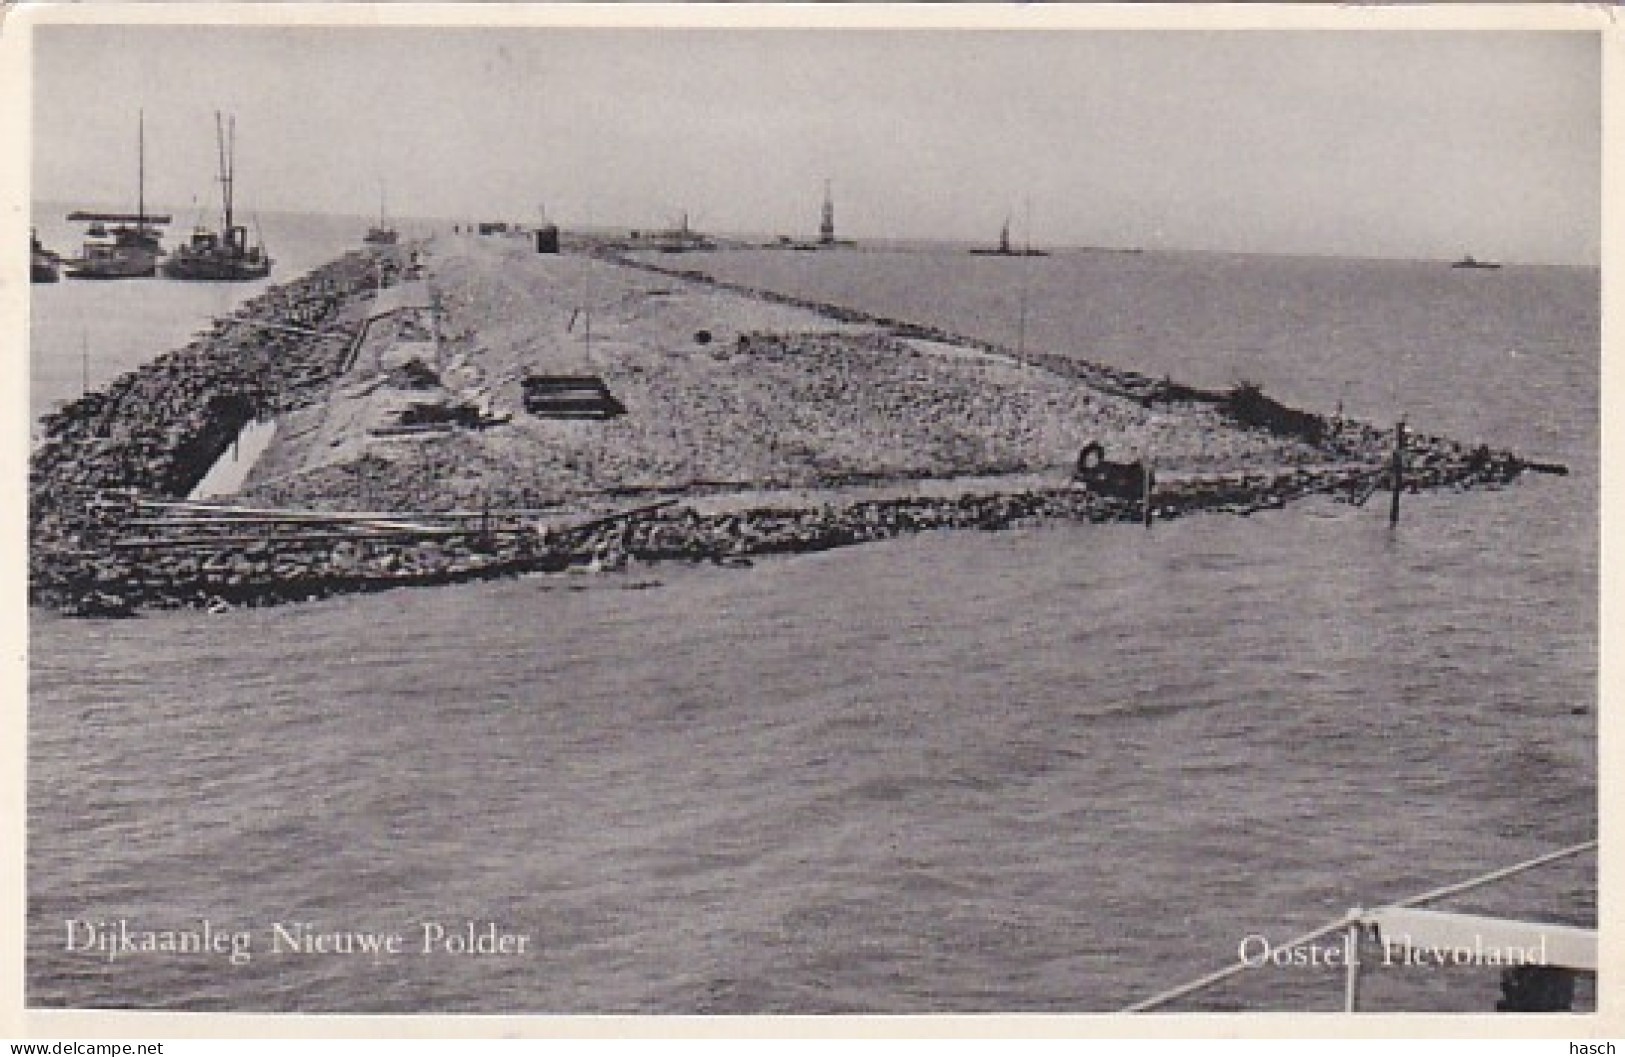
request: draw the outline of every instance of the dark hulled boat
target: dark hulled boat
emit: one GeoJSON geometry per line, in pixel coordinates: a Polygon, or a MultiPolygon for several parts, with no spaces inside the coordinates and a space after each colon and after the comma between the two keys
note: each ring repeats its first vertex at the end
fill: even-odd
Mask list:
{"type": "Polygon", "coordinates": [[[398,232],[386,220],[386,202],[384,188],[380,186],[380,211],[378,224],[370,227],[363,239],[364,244],[378,246],[394,246],[398,240],[398,232]]]}
{"type": "Polygon", "coordinates": [[[59,269],[60,259],[57,254],[44,248],[35,234],[31,230],[30,243],[30,283],[56,283],[59,279],[59,269]]]}
{"type": "Polygon", "coordinates": [[[227,225],[223,234],[202,227],[196,228],[188,242],[176,247],[164,264],[164,275],[172,279],[194,281],[247,281],[268,277],[273,262],[260,247],[249,243],[246,227],[238,225],[227,225]]]}
{"type": "Polygon", "coordinates": [[[195,281],[246,281],[268,277],[273,262],[262,246],[250,242],[247,227],[234,223],[234,118],[231,123],[229,136],[218,112],[216,118],[223,211],[221,228],[217,231],[201,226],[195,228],[189,240],[172,251],[163,267],[164,276],[173,279],[195,281]]]}
{"type": "Polygon", "coordinates": [[[1047,251],[1035,250],[1029,246],[1018,249],[1012,247],[1010,240],[1010,227],[1008,218],[1001,229],[999,243],[997,248],[974,248],[969,251],[972,255],[985,256],[1018,257],[1039,257],[1048,256],[1047,251]]]}

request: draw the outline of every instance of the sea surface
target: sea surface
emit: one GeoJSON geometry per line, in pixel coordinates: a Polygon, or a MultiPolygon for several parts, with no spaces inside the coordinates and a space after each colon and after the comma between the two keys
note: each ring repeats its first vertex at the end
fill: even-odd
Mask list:
{"type": "MultiPolygon", "coordinates": [[[[693,254],[670,263],[1028,347],[1061,351],[1210,386],[1252,380],[1286,401],[1501,446],[1570,465],[1569,477],[1531,476],[1504,490],[1408,496],[1398,532],[1381,509],[1310,503],[1247,518],[1203,515],[1153,527],[1060,525],[997,533],[937,533],[736,569],[658,565],[615,576],[552,576],[344,598],[268,610],[84,622],[36,612],[31,620],[27,992],[29,1005],[187,1010],[547,1013],[1107,1012],[1234,961],[1247,936],[1281,940],[1362,907],[1405,898],[1596,835],[1600,281],[1597,270],[1188,254],[1065,253],[1026,259],[854,251],[693,254]],[[69,950],[69,920],[247,934],[247,956],[69,950]],[[302,953],[273,949],[274,928],[401,935],[401,954],[302,953]],[[528,936],[524,953],[421,952],[426,925],[461,931],[528,936]]],[[[34,408],[76,393],[78,332],[90,327],[98,381],[180,342],[240,291],[160,283],[34,287],[34,408]]],[[[1595,925],[1595,857],[1587,855],[1448,902],[1447,907],[1595,925]]],[[[1500,993],[1495,969],[1421,967],[1369,971],[1366,1009],[1489,1012],[1500,993]]],[[[1254,970],[1175,1009],[1335,1010],[1343,998],[1339,967],[1254,970]]],[[[279,231],[272,251],[316,263],[351,235],[314,223],[307,244],[279,231]]]]}

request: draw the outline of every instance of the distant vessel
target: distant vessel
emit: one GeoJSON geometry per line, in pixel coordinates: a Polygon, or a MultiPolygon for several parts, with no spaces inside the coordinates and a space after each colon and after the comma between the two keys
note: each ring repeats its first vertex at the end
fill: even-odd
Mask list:
{"type": "Polygon", "coordinates": [[[366,244],[377,245],[395,245],[398,240],[398,232],[392,227],[388,225],[386,218],[386,201],[384,188],[380,184],[380,207],[379,222],[376,226],[370,227],[363,240],[366,244]]]}
{"type": "Polygon", "coordinates": [[[825,179],[825,193],[821,213],[820,232],[818,242],[822,245],[833,245],[836,241],[835,234],[834,209],[831,180],[825,179]]]}
{"type": "Polygon", "coordinates": [[[855,242],[850,239],[837,238],[835,223],[835,210],[832,191],[832,181],[827,178],[824,182],[824,196],[820,216],[819,234],[816,243],[791,243],[792,248],[802,250],[854,246],[855,242]]]}
{"type": "Polygon", "coordinates": [[[117,279],[150,277],[156,274],[158,258],[163,254],[159,227],[170,222],[169,215],[146,215],[144,203],[144,113],[138,122],[138,208],[135,214],[76,211],[69,214],[67,220],[88,222],[87,239],[83,244],[80,257],[66,262],[66,272],[73,279],[117,279]],[[106,225],[117,225],[110,230],[106,225]]]}
{"type": "Polygon", "coordinates": [[[650,238],[660,252],[677,253],[701,250],[711,250],[716,248],[715,242],[708,237],[692,229],[689,225],[688,213],[683,212],[676,228],[651,233],[650,238]]]}
{"type": "Polygon", "coordinates": [[[59,255],[44,248],[35,234],[31,229],[30,244],[31,253],[30,262],[30,283],[53,283],[59,281],[59,255]]]}
{"type": "Polygon", "coordinates": [[[1049,256],[1046,251],[1032,249],[1030,246],[1019,249],[1012,248],[1010,241],[1009,219],[1007,217],[1000,232],[999,244],[996,249],[980,248],[974,248],[970,250],[971,255],[992,256],[1040,257],[1049,256]]]}
{"type": "Polygon", "coordinates": [[[1481,261],[1468,254],[1451,264],[1452,268],[1471,269],[1501,269],[1501,263],[1492,261],[1481,261]]]}
{"type": "Polygon", "coordinates": [[[217,232],[201,226],[195,228],[189,242],[176,247],[164,265],[164,275],[173,279],[197,281],[244,281],[268,277],[273,262],[262,246],[250,244],[247,228],[234,222],[234,166],[235,122],[231,120],[228,133],[220,114],[216,112],[217,136],[223,211],[221,229],[217,232]]]}

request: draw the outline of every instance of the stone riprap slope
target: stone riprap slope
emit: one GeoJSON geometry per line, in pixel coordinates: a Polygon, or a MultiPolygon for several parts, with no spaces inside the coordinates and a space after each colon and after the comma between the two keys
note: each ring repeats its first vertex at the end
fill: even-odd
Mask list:
{"type": "MultiPolygon", "coordinates": [[[[1001,349],[936,330],[617,260],[535,255],[520,241],[466,237],[345,258],[254,299],[234,319],[47,418],[30,472],[30,599],[83,615],[124,615],[142,607],[259,605],[358,591],[589,565],[604,570],[635,560],[747,560],[750,555],[817,550],[935,529],[995,529],[1047,519],[1111,521],[1219,510],[1248,513],[1316,493],[1361,498],[1380,483],[1392,437],[1371,427],[1283,407],[1253,389],[1211,394],[1077,360],[1001,349]],[[523,406],[527,375],[591,375],[603,380],[627,413],[604,421],[542,419],[523,406]],[[181,502],[247,422],[274,416],[278,430],[239,497],[217,507],[181,502]],[[1079,485],[1071,476],[1080,449],[1094,442],[1119,462],[1151,455],[1158,470],[1154,492],[1079,485]]],[[[1405,482],[1415,488],[1504,483],[1529,466],[1515,457],[1429,437],[1410,438],[1405,482]]]]}

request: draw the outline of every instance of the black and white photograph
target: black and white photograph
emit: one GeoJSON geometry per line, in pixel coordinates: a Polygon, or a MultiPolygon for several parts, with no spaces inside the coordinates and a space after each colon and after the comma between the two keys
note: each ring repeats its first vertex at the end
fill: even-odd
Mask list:
{"type": "Polygon", "coordinates": [[[25,647],[23,1011],[666,1017],[1018,1014],[1455,1014],[1460,1024],[1543,1011],[1561,1034],[1598,1012],[1608,973],[1599,970],[1599,688],[1605,15],[1576,5],[1540,18],[1397,11],[1179,21],[1027,6],[910,10],[594,10],[195,4],[142,13],[71,5],[15,12],[29,63],[10,117],[27,178],[7,231],[30,227],[29,283],[8,281],[26,517],[19,526],[18,658],[25,647]]]}

